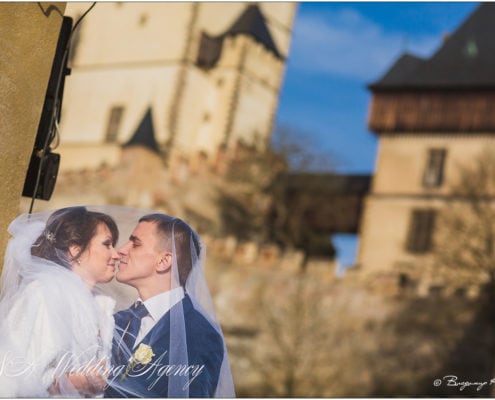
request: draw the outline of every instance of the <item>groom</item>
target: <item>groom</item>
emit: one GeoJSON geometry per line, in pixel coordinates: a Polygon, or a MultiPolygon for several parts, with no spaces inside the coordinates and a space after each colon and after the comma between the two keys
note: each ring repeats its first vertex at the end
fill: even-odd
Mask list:
{"type": "Polygon", "coordinates": [[[105,397],[168,397],[170,387],[174,387],[173,397],[214,397],[224,354],[223,338],[194,306],[184,288],[192,267],[197,268],[192,260],[199,258],[200,244],[196,233],[184,221],[161,214],[150,214],[141,218],[126,244],[118,250],[121,260],[116,279],[137,289],[139,296],[138,301],[128,309],[115,314],[115,337],[113,342],[112,359],[113,374],[108,377],[109,385],[105,391],[105,397]],[[174,258],[177,266],[179,284],[173,289],[174,258]],[[179,365],[173,366],[174,361],[184,361],[182,375],[178,373],[179,365]]]}

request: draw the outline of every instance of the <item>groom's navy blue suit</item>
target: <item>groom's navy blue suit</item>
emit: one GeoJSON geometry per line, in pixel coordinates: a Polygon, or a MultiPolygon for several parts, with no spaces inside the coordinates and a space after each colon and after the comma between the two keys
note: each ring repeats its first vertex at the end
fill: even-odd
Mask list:
{"type": "MultiPolygon", "coordinates": [[[[217,385],[224,354],[223,341],[220,335],[202,315],[194,308],[190,298],[186,295],[183,300],[173,307],[183,307],[185,324],[188,359],[188,366],[204,366],[201,372],[189,385],[189,397],[213,397],[217,385]]],[[[119,376],[109,376],[110,385],[105,391],[105,397],[168,397],[168,378],[165,373],[161,378],[157,373],[157,369],[148,368],[151,364],[145,366],[137,366],[148,372],[142,375],[130,373],[123,379],[119,376]],[[156,380],[156,384],[151,389],[149,388],[156,380]],[[116,385],[112,385],[112,380],[116,385]]],[[[168,311],[156,324],[140,343],[148,344],[152,349],[155,355],[151,363],[164,354],[159,363],[163,366],[169,364],[170,326],[170,311],[168,311]]],[[[128,355],[123,354],[122,350],[114,338],[112,353],[112,364],[114,371],[118,371],[117,366],[122,365],[127,365],[128,355]]],[[[124,331],[127,321],[124,317],[125,310],[114,314],[116,331],[124,331]]]]}

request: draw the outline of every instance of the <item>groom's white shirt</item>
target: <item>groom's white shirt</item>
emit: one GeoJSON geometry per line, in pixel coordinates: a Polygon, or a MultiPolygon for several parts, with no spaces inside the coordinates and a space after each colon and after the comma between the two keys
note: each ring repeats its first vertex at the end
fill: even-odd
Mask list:
{"type": "MultiPolygon", "coordinates": [[[[142,341],[142,340],[160,319],[164,315],[176,304],[184,298],[184,291],[182,287],[179,287],[157,295],[143,302],[149,314],[142,318],[140,329],[137,336],[134,347],[142,341]]],[[[139,299],[137,300],[141,301],[143,300],[139,299]]]]}

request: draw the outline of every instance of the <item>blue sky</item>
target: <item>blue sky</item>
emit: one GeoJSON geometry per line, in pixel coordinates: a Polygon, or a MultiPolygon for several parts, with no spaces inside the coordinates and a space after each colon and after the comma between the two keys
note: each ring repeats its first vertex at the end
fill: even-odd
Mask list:
{"type": "MultiPolygon", "coordinates": [[[[471,2],[304,2],[299,5],[293,29],[293,36],[276,121],[277,126],[284,125],[299,130],[304,134],[308,144],[330,158],[339,173],[373,173],[377,141],[375,136],[367,130],[367,118],[370,96],[366,86],[382,76],[399,56],[407,51],[418,56],[429,57],[438,49],[445,34],[453,32],[479,4],[471,2]]],[[[340,262],[345,265],[352,263],[357,243],[355,236],[339,235],[333,241],[340,253],[340,262]]]]}

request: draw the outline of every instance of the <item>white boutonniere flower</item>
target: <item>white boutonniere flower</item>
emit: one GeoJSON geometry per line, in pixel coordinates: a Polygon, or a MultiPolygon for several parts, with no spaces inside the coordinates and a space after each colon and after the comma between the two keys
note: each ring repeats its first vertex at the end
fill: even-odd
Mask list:
{"type": "Polygon", "coordinates": [[[151,346],[141,343],[136,350],[129,360],[129,362],[123,375],[121,380],[127,377],[130,371],[138,364],[146,365],[150,363],[152,359],[155,355],[151,346]]]}

